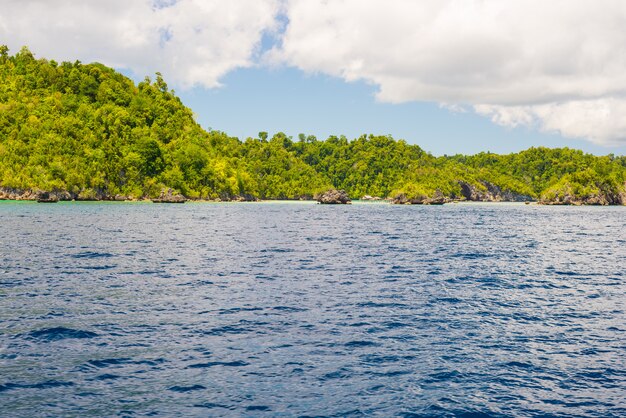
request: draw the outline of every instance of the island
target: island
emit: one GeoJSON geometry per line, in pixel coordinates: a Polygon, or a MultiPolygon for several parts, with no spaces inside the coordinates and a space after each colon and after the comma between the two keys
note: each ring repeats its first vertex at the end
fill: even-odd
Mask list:
{"type": "Polygon", "coordinates": [[[1,46],[0,54],[0,199],[49,201],[82,200],[151,200],[155,202],[183,202],[188,200],[251,201],[262,199],[311,200],[330,190],[342,191],[341,204],[363,196],[374,196],[399,204],[439,205],[455,201],[534,202],[550,205],[626,205],[626,156],[595,156],[575,149],[535,147],[520,152],[503,155],[485,152],[474,155],[434,156],[418,146],[390,136],[366,135],[351,139],[333,135],[322,141],[306,133],[293,138],[281,132],[271,135],[261,131],[256,138],[239,139],[220,131],[203,129],[194,119],[193,112],[181,102],[159,73],[138,83],[99,63],[61,62],[35,57],[26,46],[12,56],[6,46],[1,46]]]}

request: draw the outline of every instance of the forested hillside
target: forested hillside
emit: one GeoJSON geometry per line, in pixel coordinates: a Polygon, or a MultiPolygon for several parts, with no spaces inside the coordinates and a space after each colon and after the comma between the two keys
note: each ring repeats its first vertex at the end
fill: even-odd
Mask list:
{"type": "Polygon", "coordinates": [[[62,63],[35,58],[26,47],[12,56],[6,47],[0,47],[0,197],[18,198],[35,196],[42,191],[54,192],[64,199],[114,199],[155,197],[168,187],[192,199],[287,199],[310,198],[316,193],[329,188],[345,189],[353,199],[365,195],[385,197],[403,196],[416,202],[439,194],[454,199],[483,200],[542,200],[547,203],[625,204],[626,157],[598,157],[569,149],[532,148],[523,152],[506,155],[483,153],[471,156],[434,157],[419,147],[387,136],[365,136],[351,140],[341,136],[321,140],[301,134],[296,140],[280,132],[269,138],[266,132],[243,141],[218,131],[204,131],[194,120],[192,111],[184,106],[158,73],[154,80],[147,78],[138,84],[102,64],[62,63]]]}

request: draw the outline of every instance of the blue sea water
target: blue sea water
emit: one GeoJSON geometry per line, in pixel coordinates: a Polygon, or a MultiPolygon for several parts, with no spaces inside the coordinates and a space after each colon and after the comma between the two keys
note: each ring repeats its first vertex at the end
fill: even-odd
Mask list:
{"type": "Polygon", "coordinates": [[[0,417],[200,416],[298,416],[501,417],[569,416],[626,417],[626,207],[550,207],[507,204],[452,204],[441,206],[396,206],[380,204],[329,206],[300,203],[163,205],[118,203],[60,203],[52,205],[0,201],[0,417]]]}

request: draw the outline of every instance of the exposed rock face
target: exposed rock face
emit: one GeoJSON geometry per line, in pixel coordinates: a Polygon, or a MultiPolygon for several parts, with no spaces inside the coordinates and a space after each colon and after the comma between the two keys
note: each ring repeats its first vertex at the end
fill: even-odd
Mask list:
{"type": "Polygon", "coordinates": [[[45,191],[28,189],[17,189],[5,187],[0,187],[0,200],[35,200],[43,202],[52,202],[72,200],[72,196],[69,192],[62,190],[45,191]]]}
{"type": "Polygon", "coordinates": [[[395,204],[430,205],[442,205],[451,201],[449,198],[445,197],[441,191],[438,189],[432,197],[420,196],[412,198],[407,198],[405,194],[402,194],[395,196],[390,203],[395,204]]]}
{"type": "Polygon", "coordinates": [[[60,201],[83,200],[90,200],[94,201],[105,200],[128,200],[128,197],[120,195],[110,196],[101,191],[85,190],[79,193],[74,193],[64,190],[59,190],[45,191],[34,189],[19,189],[4,187],[0,187],[0,200],[35,200],[42,201],[53,200],[60,201]]]}
{"type": "Polygon", "coordinates": [[[86,189],[74,195],[74,199],[80,201],[98,201],[105,200],[107,196],[102,190],[86,189]]]}
{"type": "Polygon", "coordinates": [[[565,188],[557,193],[548,193],[544,194],[539,202],[540,204],[549,205],[603,205],[626,205],[626,183],[620,188],[616,189],[612,187],[600,187],[598,193],[586,195],[577,195],[572,192],[571,188],[565,188]]]}
{"type": "MultiPolygon", "coordinates": [[[[480,181],[486,190],[480,189],[470,183],[463,181],[457,181],[461,188],[461,200],[474,201],[497,202],[530,202],[535,200],[530,196],[514,193],[508,190],[503,190],[498,186],[486,181],[480,181]]],[[[454,200],[458,200],[456,196],[446,196],[438,189],[433,197],[422,196],[414,197],[409,199],[403,194],[394,197],[391,203],[398,204],[414,204],[441,205],[450,202],[454,200]]]]}
{"type": "Polygon", "coordinates": [[[42,203],[55,203],[59,201],[59,198],[54,194],[50,192],[43,192],[39,193],[37,198],[37,202],[42,203]]]}
{"type": "Polygon", "coordinates": [[[5,187],[0,187],[0,200],[37,200],[37,192],[31,190],[27,190],[17,189],[5,187]]]}
{"type": "Polygon", "coordinates": [[[505,202],[529,202],[535,200],[530,196],[514,193],[508,190],[503,190],[498,186],[486,181],[479,181],[486,187],[486,191],[477,189],[476,187],[464,181],[459,181],[462,196],[469,201],[505,202]]]}
{"type": "Polygon", "coordinates": [[[239,202],[255,202],[260,200],[256,197],[252,195],[248,194],[241,194],[243,195],[239,195],[231,197],[230,196],[230,201],[239,202]]]}
{"type": "Polygon", "coordinates": [[[622,196],[622,194],[616,195],[604,193],[599,193],[601,194],[582,197],[568,194],[551,199],[543,199],[538,203],[546,205],[574,205],[578,206],[583,205],[599,205],[603,206],[610,205],[622,205],[626,204],[626,200],[622,196]]]}
{"type": "Polygon", "coordinates": [[[177,193],[172,189],[170,188],[166,190],[162,190],[160,196],[156,199],[151,199],[155,203],[183,203],[188,200],[182,195],[177,193]]]}
{"type": "Polygon", "coordinates": [[[392,204],[422,204],[424,199],[423,197],[416,198],[410,199],[404,194],[401,194],[394,196],[391,201],[392,204]]]}
{"type": "Polygon", "coordinates": [[[381,201],[382,199],[381,197],[375,196],[365,195],[361,197],[361,200],[368,201],[381,201]]]}
{"type": "Polygon", "coordinates": [[[351,201],[347,193],[343,190],[332,189],[317,195],[316,194],[315,198],[319,203],[324,204],[350,204],[351,201]]]}
{"type": "Polygon", "coordinates": [[[437,190],[434,196],[430,198],[425,199],[422,204],[429,205],[442,205],[450,201],[450,199],[444,196],[442,192],[439,190],[437,190]]]}
{"type": "Polygon", "coordinates": [[[626,183],[624,183],[623,188],[624,189],[620,192],[618,196],[619,200],[619,204],[624,205],[626,205],[626,183]]]}

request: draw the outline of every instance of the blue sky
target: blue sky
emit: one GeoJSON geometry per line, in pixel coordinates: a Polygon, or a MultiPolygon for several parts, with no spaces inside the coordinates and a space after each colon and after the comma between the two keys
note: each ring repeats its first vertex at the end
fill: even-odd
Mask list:
{"type": "Polygon", "coordinates": [[[626,2],[603,0],[573,2],[569,0],[465,0],[330,0],[110,0],[106,2],[36,1],[6,1],[0,12],[0,40],[14,52],[26,44],[36,56],[63,61],[101,62],[139,80],[160,71],[169,85],[196,114],[199,124],[245,139],[260,132],[316,135],[320,140],[332,135],[389,134],[420,146],[436,155],[488,151],[503,153],[522,150],[531,146],[570,147],[598,154],[626,154],[626,2]]]}
{"type": "Polygon", "coordinates": [[[209,90],[200,87],[176,92],[183,102],[195,112],[198,122],[205,128],[223,131],[238,138],[256,137],[259,131],[266,131],[270,133],[283,132],[296,138],[299,133],[312,134],[323,140],[330,135],[343,135],[352,138],[365,134],[391,135],[395,138],[419,145],[427,151],[437,155],[488,151],[500,153],[515,152],[533,146],[559,147],[566,146],[601,155],[611,153],[626,154],[626,147],[608,148],[580,139],[568,139],[556,134],[542,133],[528,127],[509,128],[492,123],[489,119],[471,112],[459,113],[440,107],[437,103],[417,102],[398,104],[383,103],[375,99],[376,87],[363,82],[347,82],[331,76],[307,74],[292,68],[253,68],[233,71],[222,79],[223,87],[209,90]]]}

